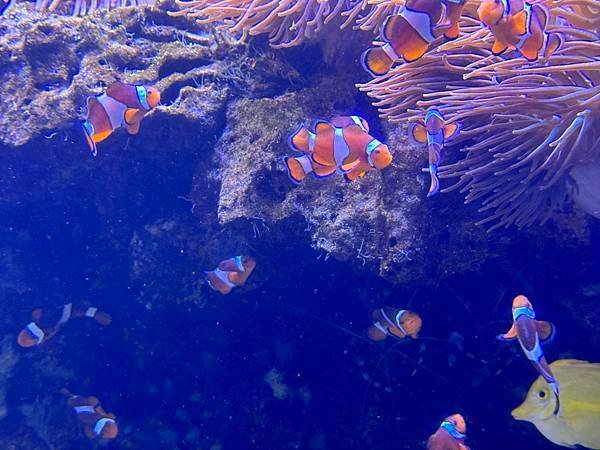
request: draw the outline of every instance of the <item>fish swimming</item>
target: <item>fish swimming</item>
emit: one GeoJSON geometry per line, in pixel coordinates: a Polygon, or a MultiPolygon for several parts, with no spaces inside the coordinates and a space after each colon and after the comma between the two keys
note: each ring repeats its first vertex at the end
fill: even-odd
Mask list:
{"type": "Polygon", "coordinates": [[[573,448],[578,445],[592,449],[600,449],[600,364],[577,360],[557,360],[550,365],[551,370],[555,375],[561,387],[560,405],[556,414],[558,403],[543,377],[538,377],[531,386],[523,403],[512,411],[512,415],[516,420],[527,421],[531,423],[550,441],[558,445],[573,448]]]}
{"type": "Polygon", "coordinates": [[[373,76],[385,75],[390,69],[393,63],[402,59],[408,63],[417,60],[423,56],[433,41],[442,34],[451,39],[457,38],[460,32],[458,23],[466,2],[462,0],[407,0],[405,4],[397,14],[389,16],[383,24],[380,34],[385,45],[368,48],[361,56],[362,67],[373,76]]]}
{"type": "Polygon", "coordinates": [[[256,262],[254,258],[245,255],[243,256],[238,256],[222,261],[217,268],[212,271],[205,272],[207,284],[214,290],[219,292],[224,295],[229,294],[234,287],[244,285],[256,266],[256,262]]]}
{"type": "Polygon", "coordinates": [[[397,338],[402,339],[408,336],[416,338],[422,326],[422,320],[419,315],[411,311],[403,310],[388,306],[373,311],[372,315],[373,325],[367,329],[367,334],[370,339],[376,341],[382,341],[388,336],[393,336],[397,338]]]}
{"type": "Polygon", "coordinates": [[[562,35],[555,33],[548,34],[545,30],[549,19],[549,12],[545,7],[539,4],[533,5],[522,0],[483,0],[477,11],[479,18],[491,31],[495,38],[492,50],[492,54],[499,55],[508,50],[516,50],[529,61],[535,61],[543,51],[546,58],[550,56],[562,45],[563,39],[562,35]]]}
{"type": "Polygon", "coordinates": [[[554,337],[555,333],[555,326],[549,322],[535,320],[535,313],[529,300],[524,295],[519,295],[513,299],[512,311],[513,323],[508,332],[497,337],[500,341],[509,341],[517,339],[522,349],[526,356],[532,363],[538,372],[546,381],[551,387],[557,399],[559,398],[559,384],[552,372],[547,362],[542,349],[542,345],[551,341],[554,337]]]}
{"type": "Polygon", "coordinates": [[[117,437],[119,430],[115,415],[105,411],[100,404],[98,398],[92,396],[88,397],[74,395],[65,388],[62,388],[61,393],[67,400],[68,407],[73,409],[79,422],[83,427],[85,435],[91,440],[97,439],[106,440],[111,440],[117,437]]]}
{"type": "Polygon", "coordinates": [[[445,419],[435,433],[429,437],[427,444],[428,450],[470,450],[464,443],[466,436],[466,423],[461,414],[453,414],[445,419]]]}
{"type": "Polygon", "coordinates": [[[427,111],[423,122],[413,123],[409,126],[409,137],[412,143],[416,145],[427,145],[429,160],[428,169],[423,170],[430,173],[430,186],[427,197],[431,197],[437,194],[440,190],[440,182],[437,174],[442,158],[442,151],[446,143],[452,141],[460,132],[460,124],[456,123],[446,123],[443,114],[436,108],[430,108],[427,111]]]}
{"type": "Polygon", "coordinates": [[[134,135],[139,132],[141,121],[146,114],[160,103],[160,93],[156,88],[139,85],[130,85],[115,81],[103,94],[87,97],[87,116],[82,125],[88,144],[93,155],[97,155],[97,143],[102,141],[112,134],[117,128],[124,127],[128,133],[134,135]]]}
{"type": "Polygon", "coordinates": [[[45,342],[57,334],[62,326],[70,320],[74,318],[91,318],[101,325],[106,326],[110,324],[112,319],[110,315],[102,311],[95,307],[85,307],[80,305],[76,306],[70,303],[58,307],[42,309],[40,308],[34,309],[32,313],[32,321],[21,330],[17,338],[18,344],[22,347],[31,347],[39,345],[45,342]]]}
{"type": "Polygon", "coordinates": [[[392,156],[387,146],[369,134],[369,127],[365,120],[357,116],[349,117],[335,117],[328,121],[314,121],[310,128],[302,126],[290,135],[288,142],[293,150],[304,153],[304,156],[284,158],[288,175],[294,183],[299,184],[310,173],[319,178],[328,177],[337,172],[342,173],[349,182],[363,176],[372,169],[381,170],[391,164],[392,156]]]}

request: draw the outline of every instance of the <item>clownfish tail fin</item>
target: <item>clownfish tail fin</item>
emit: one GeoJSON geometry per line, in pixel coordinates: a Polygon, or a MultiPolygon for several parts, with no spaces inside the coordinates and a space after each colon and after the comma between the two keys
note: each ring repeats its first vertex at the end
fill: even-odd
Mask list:
{"type": "Polygon", "coordinates": [[[383,47],[372,47],[363,52],[361,59],[361,63],[364,69],[374,77],[386,74],[391,68],[394,62],[390,56],[386,52],[383,47]]]}
{"type": "Polygon", "coordinates": [[[427,196],[429,199],[439,193],[440,189],[440,182],[436,172],[437,172],[437,168],[435,171],[430,168],[429,170],[430,174],[430,187],[427,196]]]}
{"type": "Polygon", "coordinates": [[[83,121],[81,121],[81,125],[84,131],[85,137],[87,142],[94,157],[97,156],[97,147],[93,137],[94,132],[92,124],[87,120],[83,121]]]}
{"type": "Polygon", "coordinates": [[[310,145],[311,133],[305,126],[301,125],[288,137],[288,144],[291,149],[295,151],[307,153],[310,149],[310,145]]]}

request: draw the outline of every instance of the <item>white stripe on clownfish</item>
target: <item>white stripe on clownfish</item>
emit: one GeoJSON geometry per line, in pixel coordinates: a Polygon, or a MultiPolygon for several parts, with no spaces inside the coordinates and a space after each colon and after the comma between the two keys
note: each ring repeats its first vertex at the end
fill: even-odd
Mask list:
{"type": "Polygon", "coordinates": [[[390,334],[388,330],[379,323],[381,322],[375,322],[374,325],[377,329],[386,335],[388,335],[390,334]]]}
{"type": "Polygon", "coordinates": [[[419,34],[421,38],[429,44],[435,40],[435,37],[432,33],[432,26],[431,19],[430,15],[426,12],[416,11],[410,9],[405,6],[399,14],[415,29],[415,31],[419,34]]]}
{"type": "Polygon", "coordinates": [[[229,280],[228,277],[229,272],[224,271],[218,268],[214,269],[214,274],[226,285],[231,288],[237,286],[229,280]]]}
{"type": "Polygon", "coordinates": [[[90,318],[94,318],[98,310],[98,308],[94,307],[88,307],[85,313],[85,316],[90,318]]]}
{"type": "Polygon", "coordinates": [[[404,328],[401,324],[400,321],[402,317],[407,311],[405,310],[400,310],[396,315],[395,319],[396,323],[396,325],[405,336],[406,336],[409,334],[404,328]]]}
{"type": "Polygon", "coordinates": [[[367,146],[366,151],[368,162],[371,167],[375,167],[374,163],[372,159],[371,154],[378,146],[382,145],[382,143],[376,139],[373,139],[367,146]]]}
{"type": "Polygon", "coordinates": [[[343,135],[343,128],[335,128],[334,141],[334,159],[339,171],[346,172],[341,169],[346,158],[350,153],[350,149],[343,135]]]}
{"type": "Polygon", "coordinates": [[[90,405],[80,405],[82,406],[77,406],[73,407],[74,410],[76,414],[87,413],[95,413],[95,407],[94,407],[90,405]]]}
{"type": "Polygon", "coordinates": [[[125,111],[128,109],[127,106],[109,96],[105,93],[96,96],[97,99],[104,109],[109,119],[110,124],[113,131],[123,125],[125,111]]]}
{"type": "Polygon", "coordinates": [[[40,344],[44,340],[45,334],[43,330],[34,322],[30,322],[26,327],[27,330],[37,339],[37,343],[40,344]]]}
{"type": "Polygon", "coordinates": [[[245,272],[245,269],[242,262],[241,256],[235,256],[234,259],[236,266],[240,272],[245,272]]]}
{"type": "Polygon", "coordinates": [[[365,127],[360,117],[355,115],[353,116],[351,116],[351,118],[355,124],[359,126],[363,131],[368,132],[368,131],[365,127]]]}
{"type": "Polygon", "coordinates": [[[140,85],[136,85],[135,87],[138,100],[145,110],[148,111],[151,109],[148,103],[147,98],[147,91],[145,87],[140,85]]]}
{"type": "Polygon", "coordinates": [[[72,303],[68,303],[63,306],[63,309],[61,317],[59,321],[59,324],[63,324],[67,322],[71,317],[72,311],[72,303]]]}
{"type": "Polygon", "coordinates": [[[112,419],[108,418],[100,418],[96,423],[93,429],[94,433],[99,436],[101,435],[102,431],[106,424],[110,423],[114,423],[116,422],[112,419]]]}

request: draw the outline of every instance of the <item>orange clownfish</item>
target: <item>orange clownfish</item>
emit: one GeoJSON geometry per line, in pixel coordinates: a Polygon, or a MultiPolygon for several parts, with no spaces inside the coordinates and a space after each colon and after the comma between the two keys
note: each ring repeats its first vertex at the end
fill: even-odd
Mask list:
{"type": "Polygon", "coordinates": [[[460,33],[459,22],[466,0],[407,0],[405,4],[397,14],[389,16],[383,24],[380,34],[384,42],[384,46],[371,47],[362,54],[361,62],[365,70],[373,76],[378,76],[386,74],[394,63],[402,58],[407,62],[415,61],[422,57],[429,48],[430,44],[443,33],[450,39],[456,39],[460,33]]]}
{"type": "MultiPolygon", "coordinates": [[[[559,384],[557,380],[554,376],[547,362],[541,345],[551,342],[555,335],[555,328],[552,323],[544,321],[535,320],[535,313],[529,300],[524,295],[519,295],[513,299],[512,310],[513,324],[508,332],[497,337],[500,341],[509,341],[517,339],[522,349],[526,356],[532,363],[538,372],[552,388],[557,399],[559,398],[559,384]]],[[[557,401],[557,408],[555,412],[557,412],[559,402],[557,401]]]]}
{"type": "Polygon", "coordinates": [[[563,39],[562,35],[555,33],[548,34],[545,30],[548,23],[549,14],[545,7],[539,4],[532,5],[522,0],[485,0],[479,7],[477,11],[479,18],[493,33],[495,40],[492,50],[493,54],[499,55],[508,50],[516,50],[529,61],[536,61],[539,55],[543,51],[546,58],[550,56],[562,45],[563,39]]]}
{"type": "Polygon", "coordinates": [[[60,307],[44,309],[38,308],[33,310],[32,315],[32,321],[21,330],[16,340],[20,346],[28,348],[42,344],[57,334],[63,325],[73,318],[81,318],[86,317],[91,318],[101,325],[106,326],[110,324],[112,319],[110,315],[93,307],[74,306],[71,302],[60,307]]]}
{"type": "Polygon", "coordinates": [[[349,182],[363,176],[372,169],[381,170],[391,164],[392,156],[387,146],[369,134],[369,126],[365,120],[357,116],[335,117],[328,121],[314,121],[310,128],[302,126],[291,135],[288,141],[291,149],[305,154],[299,157],[288,157],[284,159],[289,178],[298,185],[310,172],[319,179],[333,175],[336,171],[342,173],[349,182]]]}
{"type": "Polygon", "coordinates": [[[97,439],[104,440],[111,440],[117,437],[119,430],[115,415],[111,413],[107,413],[102,407],[98,399],[94,396],[86,397],[72,394],[67,389],[63,388],[60,393],[67,399],[67,406],[73,409],[79,422],[83,426],[85,435],[91,440],[97,439]]]}
{"type": "Polygon", "coordinates": [[[427,444],[427,450],[470,450],[464,443],[466,436],[466,423],[461,414],[453,414],[445,419],[440,425],[437,431],[429,437],[427,444]]]}
{"type": "Polygon", "coordinates": [[[412,143],[418,145],[422,145],[426,144],[428,149],[429,161],[428,169],[422,169],[426,172],[429,172],[431,178],[429,191],[426,197],[431,197],[437,194],[440,189],[440,183],[437,174],[442,158],[442,153],[445,143],[449,142],[457,136],[460,130],[460,124],[456,123],[452,123],[446,124],[444,117],[438,109],[434,108],[430,108],[426,113],[424,122],[413,123],[409,127],[409,137],[412,143]]]}
{"type": "Polygon", "coordinates": [[[210,287],[224,295],[229,294],[234,287],[243,285],[249,277],[256,266],[256,262],[254,258],[250,256],[235,256],[235,257],[222,261],[215,270],[206,272],[206,281],[210,287]]]}
{"type": "Polygon", "coordinates": [[[403,310],[388,306],[373,311],[372,315],[373,325],[367,329],[367,334],[370,339],[376,341],[382,341],[388,336],[393,336],[397,338],[402,339],[409,336],[415,339],[422,327],[422,320],[418,314],[411,311],[403,310]]]}
{"type": "Polygon", "coordinates": [[[96,143],[102,141],[112,134],[112,132],[123,125],[129,134],[135,135],[139,132],[141,121],[146,114],[160,103],[160,93],[156,88],[139,85],[129,85],[119,82],[115,82],[102,94],[95,96],[87,97],[87,117],[82,123],[87,141],[94,156],[98,155],[96,143]]]}

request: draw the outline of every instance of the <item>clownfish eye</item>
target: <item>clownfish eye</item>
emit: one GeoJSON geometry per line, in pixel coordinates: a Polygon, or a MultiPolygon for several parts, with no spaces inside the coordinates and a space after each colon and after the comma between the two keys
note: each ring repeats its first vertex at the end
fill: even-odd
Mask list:
{"type": "Polygon", "coordinates": [[[546,392],[542,390],[538,392],[538,396],[540,399],[544,399],[546,396],[546,392]]]}

